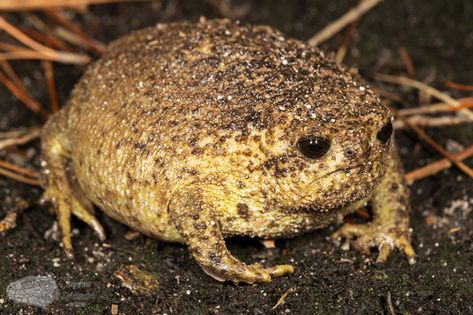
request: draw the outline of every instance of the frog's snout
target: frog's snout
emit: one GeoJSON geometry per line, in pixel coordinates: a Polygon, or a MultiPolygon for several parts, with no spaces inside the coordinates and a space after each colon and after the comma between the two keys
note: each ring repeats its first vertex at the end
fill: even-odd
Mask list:
{"type": "Polygon", "coordinates": [[[355,144],[348,147],[344,150],[344,155],[346,159],[352,163],[356,162],[357,161],[365,161],[369,159],[371,151],[370,146],[363,146],[359,144],[355,144]]]}

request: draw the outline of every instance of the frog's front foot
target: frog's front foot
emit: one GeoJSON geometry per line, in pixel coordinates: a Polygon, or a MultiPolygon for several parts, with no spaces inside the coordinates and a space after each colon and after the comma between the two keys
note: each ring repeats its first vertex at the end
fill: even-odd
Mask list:
{"type": "MultiPolygon", "coordinates": [[[[219,263],[214,265],[208,266],[202,265],[204,272],[218,281],[223,281],[230,280],[234,282],[243,282],[247,283],[264,282],[271,282],[271,278],[291,274],[295,271],[293,265],[278,265],[266,268],[258,263],[250,265],[247,265],[242,262],[235,259],[231,259],[231,262],[226,264],[219,263]]],[[[228,258],[234,258],[232,257],[227,257],[228,258]]]]}
{"type": "Polygon", "coordinates": [[[266,268],[259,264],[245,264],[230,253],[225,242],[219,220],[215,217],[215,213],[221,213],[222,211],[216,204],[212,202],[213,196],[206,193],[208,190],[197,187],[189,186],[181,191],[177,191],[170,201],[169,208],[170,218],[176,228],[181,234],[189,247],[190,251],[197,262],[207,274],[219,281],[227,281],[251,283],[260,282],[270,282],[273,277],[294,273],[294,268],[290,265],[278,265],[266,268]]]}
{"type": "Polygon", "coordinates": [[[369,253],[371,248],[376,247],[379,251],[377,262],[384,263],[391,253],[394,248],[396,248],[403,252],[407,257],[410,264],[414,264],[416,255],[414,250],[411,245],[410,240],[409,229],[401,226],[387,226],[374,222],[370,222],[365,224],[351,224],[347,223],[344,225],[332,235],[332,238],[338,241],[343,238],[356,249],[364,253],[369,253]]]}

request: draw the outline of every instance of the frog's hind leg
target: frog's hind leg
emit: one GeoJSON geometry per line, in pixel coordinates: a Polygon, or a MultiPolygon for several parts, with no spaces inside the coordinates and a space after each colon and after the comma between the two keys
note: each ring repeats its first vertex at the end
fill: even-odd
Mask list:
{"type": "Polygon", "coordinates": [[[94,209],[92,204],[85,195],[72,178],[69,163],[69,149],[61,125],[54,119],[58,116],[53,116],[44,127],[42,131],[42,180],[45,191],[43,197],[45,201],[49,201],[53,204],[57,217],[62,236],[63,247],[68,257],[72,258],[73,254],[71,236],[71,214],[73,214],[93,228],[101,240],[105,240],[105,235],[103,227],[94,215],[94,209]]]}

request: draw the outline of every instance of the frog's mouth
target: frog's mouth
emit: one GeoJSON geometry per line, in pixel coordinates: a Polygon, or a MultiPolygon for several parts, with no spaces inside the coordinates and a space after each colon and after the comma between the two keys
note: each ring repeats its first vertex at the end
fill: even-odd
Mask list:
{"type": "MultiPolygon", "coordinates": [[[[331,199],[331,207],[327,209],[336,208],[342,208],[351,204],[368,196],[379,183],[384,174],[378,174],[376,171],[371,178],[365,181],[362,179],[358,180],[355,186],[348,187],[344,186],[343,193],[333,188],[328,191],[326,197],[331,199]],[[364,187],[359,187],[361,185],[364,187]]],[[[367,163],[359,163],[361,164],[356,164],[346,167],[341,167],[320,176],[313,180],[308,186],[313,185],[317,185],[317,182],[331,175],[338,173],[345,172],[348,174],[353,171],[364,172],[372,172],[371,165],[367,165],[367,163]]],[[[315,203],[310,207],[317,209],[325,209],[323,204],[315,203]]],[[[308,199],[313,198],[312,193],[308,197],[308,199]]],[[[359,173],[352,176],[363,176],[359,173]]],[[[332,180],[336,182],[340,180],[334,179],[332,180]]]]}
{"type": "Polygon", "coordinates": [[[321,178],[323,178],[335,173],[340,172],[342,172],[349,173],[351,170],[360,168],[364,167],[364,164],[358,164],[348,167],[341,168],[335,169],[335,170],[328,173],[320,177],[321,178]]]}
{"type": "Polygon", "coordinates": [[[334,170],[312,180],[308,185],[309,186],[313,185],[314,183],[322,179],[335,173],[342,172],[349,174],[351,170],[356,169],[364,168],[366,166],[363,164],[355,164],[355,165],[348,167],[341,167],[334,170]]]}

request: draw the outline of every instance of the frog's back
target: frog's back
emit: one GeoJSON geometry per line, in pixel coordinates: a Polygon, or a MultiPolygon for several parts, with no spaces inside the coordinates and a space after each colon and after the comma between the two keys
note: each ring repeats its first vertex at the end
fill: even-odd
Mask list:
{"type": "MultiPolygon", "coordinates": [[[[110,45],[103,57],[90,68],[75,88],[65,114],[68,120],[69,137],[78,158],[87,159],[91,149],[98,160],[97,167],[101,169],[112,160],[119,160],[124,165],[126,159],[139,160],[152,154],[158,165],[169,165],[165,159],[172,157],[172,161],[197,153],[205,153],[205,148],[194,145],[205,138],[224,139],[238,135],[246,136],[253,130],[269,131],[273,128],[288,123],[288,117],[314,117],[323,112],[322,116],[343,118],[344,113],[348,113],[356,119],[356,113],[361,116],[372,109],[368,99],[366,109],[360,109],[358,94],[339,101],[343,104],[343,112],[334,100],[324,95],[334,95],[345,98],[347,89],[353,77],[322,56],[320,52],[297,40],[287,39],[276,30],[263,26],[242,26],[227,20],[213,20],[199,23],[174,23],[147,28],[120,39],[110,45]],[[314,99],[319,92],[322,98],[314,99]]],[[[212,156],[219,153],[212,150],[212,156]]]]}

